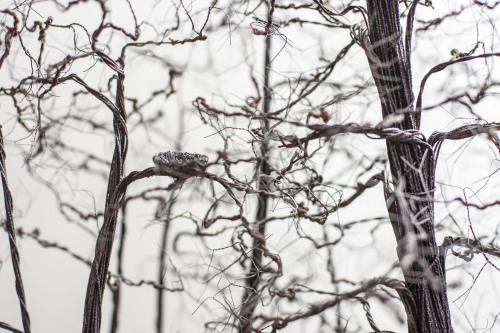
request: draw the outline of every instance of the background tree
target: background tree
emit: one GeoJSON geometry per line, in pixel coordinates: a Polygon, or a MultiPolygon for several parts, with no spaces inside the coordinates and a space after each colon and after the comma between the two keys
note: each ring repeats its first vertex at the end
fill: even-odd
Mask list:
{"type": "Polygon", "coordinates": [[[493,292],[498,274],[498,158],[500,146],[495,103],[498,94],[496,17],[499,13],[499,1],[440,2],[422,1],[220,1],[78,1],[10,2],[1,9],[0,101],[3,138],[1,166],[5,206],[2,263],[12,259],[12,268],[2,264],[0,274],[2,293],[0,328],[14,332],[81,330],[85,332],[177,331],[238,332],[380,332],[384,331],[437,332],[496,330],[499,303],[493,292]]]}

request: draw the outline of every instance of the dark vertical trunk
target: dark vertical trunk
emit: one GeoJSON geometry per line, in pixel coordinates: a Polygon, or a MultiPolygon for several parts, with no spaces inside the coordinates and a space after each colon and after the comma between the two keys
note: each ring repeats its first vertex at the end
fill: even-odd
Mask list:
{"type": "MultiPolygon", "coordinates": [[[[117,258],[118,261],[117,266],[117,272],[119,276],[123,276],[124,251],[127,232],[126,215],[126,204],[124,204],[121,210],[122,211],[121,226],[121,233],[119,237],[120,240],[118,249],[117,258]]],[[[119,315],[121,303],[121,286],[119,282],[112,288],[113,298],[113,307],[111,323],[111,328],[110,332],[115,333],[118,331],[119,321],[119,315]]]]}
{"type": "MultiPolygon", "coordinates": [[[[243,302],[240,313],[241,321],[240,333],[247,333],[251,327],[251,318],[259,301],[260,294],[258,291],[261,278],[261,269],[263,256],[260,241],[254,238],[249,274],[246,280],[246,288],[243,297],[243,302]]],[[[271,101],[271,90],[269,84],[269,80],[271,61],[271,35],[267,35],[265,41],[264,91],[263,112],[265,114],[269,113],[271,101]]],[[[259,170],[259,175],[269,175],[271,170],[268,161],[269,143],[267,138],[267,134],[269,129],[269,122],[266,118],[262,127],[264,139],[260,147],[261,162],[259,170]]],[[[267,195],[259,193],[258,198],[256,219],[259,224],[258,229],[261,235],[265,234],[266,225],[263,221],[267,217],[268,199],[267,195]]],[[[268,190],[267,185],[259,179],[258,182],[258,190],[268,190]]]]}
{"type": "Polygon", "coordinates": [[[24,332],[29,333],[31,332],[30,316],[27,307],[22,278],[20,264],[20,257],[16,243],[14,219],[13,216],[13,199],[8,185],[6,161],[6,156],[4,146],[3,134],[0,126],[0,171],[4,198],[6,219],[5,220],[5,228],[7,231],[9,238],[9,242],[12,262],[15,279],[15,286],[20,306],[24,332]]]}
{"type": "Polygon", "coordinates": [[[119,73],[117,84],[116,107],[117,112],[113,117],[113,123],[115,138],[115,147],[109,175],[106,199],[104,221],[103,225],[100,230],[96,243],[95,252],[87,287],[84,311],[83,327],[82,332],[87,333],[100,333],[102,314],[102,306],[104,291],[107,279],[118,215],[118,210],[113,201],[114,195],[123,176],[123,171],[128,143],[126,123],[127,118],[125,109],[124,98],[124,75],[119,73]]]}
{"type": "MultiPolygon", "coordinates": [[[[403,140],[387,140],[387,150],[394,187],[394,191],[386,194],[390,217],[398,245],[397,250],[406,283],[413,296],[414,302],[411,306],[407,303],[409,333],[442,333],[453,332],[451,324],[446,289],[444,258],[440,257],[435,238],[434,223],[434,191],[435,187],[433,151],[423,138],[420,142],[403,140]]],[[[403,114],[405,118],[393,126],[405,131],[419,129],[419,120],[413,108],[413,100],[410,59],[411,17],[405,46],[403,42],[403,33],[399,20],[399,0],[367,0],[368,24],[368,39],[363,42],[380,97],[383,117],[399,114],[403,114]]],[[[416,3],[410,12],[412,16],[416,3]]]]}

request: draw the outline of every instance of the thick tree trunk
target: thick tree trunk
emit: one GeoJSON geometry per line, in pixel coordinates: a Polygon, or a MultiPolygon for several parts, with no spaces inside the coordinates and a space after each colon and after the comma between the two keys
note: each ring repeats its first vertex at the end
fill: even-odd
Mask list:
{"type": "Polygon", "coordinates": [[[434,191],[435,187],[434,174],[435,170],[432,149],[423,138],[419,139],[409,133],[419,129],[419,118],[413,107],[413,100],[410,59],[411,17],[408,21],[410,29],[406,37],[406,47],[403,41],[403,33],[399,20],[399,0],[367,0],[368,24],[368,37],[363,42],[379,94],[384,118],[398,114],[404,114],[404,119],[394,125],[409,134],[398,140],[387,140],[387,148],[394,189],[386,198],[394,231],[398,244],[398,255],[406,283],[414,298],[414,304],[405,304],[408,317],[409,333],[444,333],[453,332],[451,324],[446,288],[444,260],[440,255],[435,239],[434,222],[434,191]]]}

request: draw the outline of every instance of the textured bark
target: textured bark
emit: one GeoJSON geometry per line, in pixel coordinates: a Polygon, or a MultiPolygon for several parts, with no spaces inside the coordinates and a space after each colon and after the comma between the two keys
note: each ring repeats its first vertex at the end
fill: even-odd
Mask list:
{"type": "MultiPolygon", "coordinates": [[[[451,324],[446,288],[444,260],[440,255],[435,239],[434,222],[434,194],[435,184],[434,175],[435,169],[432,149],[424,139],[420,142],[403,142],[387,140],[387,149],[394,191],[385,194],[392,224],[398,245],[397,251],[407,286],[414,298],[414,305],[407,307],[409,333],[438,333],[453,332],[451,324]]],[[[403,33],[399,20],[399,0],[367,0],[368,24],[368,36],[363,42],[379,94],[384,118],[399,113],[404,114],[404,119],[393,126],[403,130],[419,130],[420,120],[414,109],[411,76],[410,53],[412,17],[418,1],[413,4],[409,14],[406,37],[406,46],[403,40],[403,33]]]]}
{"type": "Polygon", "coordinates": [[[114,205],[113,195],[117,190],[119,184],[122,179],[124,166],[128,143],[126,123],[126,115],[124,101],[124,75],[119,73],[117,84],[117,93],[115,110],[113,121],[115,136],[115,147],[108,180],[105,210],[104,222],[99,232],[96,244],[94,257],[89,278],[86,295],[84,313],[83,328],[82,332],[87,333],[100,333],[102,314],[102,303],[109,265],[111,257],[114,238],[118,215],[118,210],[114,205]]]}

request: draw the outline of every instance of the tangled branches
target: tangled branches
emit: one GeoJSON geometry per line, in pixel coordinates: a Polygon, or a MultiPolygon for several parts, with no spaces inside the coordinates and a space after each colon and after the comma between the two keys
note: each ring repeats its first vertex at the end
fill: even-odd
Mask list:
{"type": "Polygon", "coordinates": [[[309,331],[326,332],[447,332],[476,329],[488,322],[494,332],[497,314],[477,309],[497,300],[481,296],[492,287],[478,277],[498,273],[498,203],[496,192],[500,155],[499,124],[494,103],[499,96],[500,78],[494,69],[499,56],[494,24],[499,7],[495,2],[473,1],[465,5],[427,1],[284,1],[222,0],[122,2],[73,0],[67,3],[53,0],[9,3],[0,9],[0,103],[2,110],[1,168],[5,209],[1,224],[10,247],[0,256],[13,261],[12,292],[0,306],[0,328],[14,332],[53,331],[56,326],[68,332],[81,324],[81,309],[69,305],[84,304],[84,333],[132,331],[283,332],[309,331]],[[20,303],[21,319],[12,310],[14,302],[20,303]],[[466,313],[479,313],[476,323],[466,313]],[[44,310],[34,300],[44,300],[44,310]]]}

